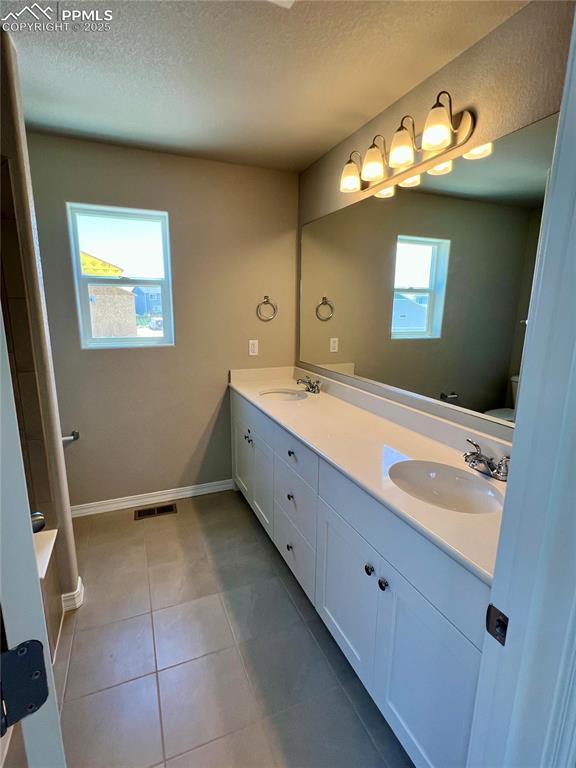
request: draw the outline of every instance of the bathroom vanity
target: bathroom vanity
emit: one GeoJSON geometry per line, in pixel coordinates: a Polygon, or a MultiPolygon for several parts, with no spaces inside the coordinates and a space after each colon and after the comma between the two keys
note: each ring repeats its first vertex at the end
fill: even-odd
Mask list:
{"type": "MultiPolygon", "coordinates": [[[[466,759],[505,484],[469,471],[461,458],[469,432],[456,426],[326,379],[320,395],[300,393],[291,369],[231,372],[231,398],[234,480],[416,766],[462,766],[466,759]],[[440,494],[441,505],[429,503],[440,494]]],[[[493,448],[505,453],[509,447],[502,444],[493,448]]]]}

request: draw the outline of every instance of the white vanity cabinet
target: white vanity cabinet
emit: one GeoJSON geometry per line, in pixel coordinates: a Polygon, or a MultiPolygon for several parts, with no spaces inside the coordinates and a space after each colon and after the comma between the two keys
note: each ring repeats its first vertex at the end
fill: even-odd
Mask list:
{"type": "Polygon", "coordinates": [[[274,425],[271,421],[239,398],[234,398],[232,402],[232,415],[233,475],[236,483],[271,538],[273,537],[274,477],[274,454],[271,445],[274,425]]]}
{"type": "Polygon", "coordinates": [[[386,589],[379,588],[373,682],[368,687],[376,704],[417,766],[436,766],[444,768],[461,768],[465,766],[481,655],[480,651],[383,558],[379,560],[378,583],[386,589]]]}
{"type": "Polygon", "coordinates": [[[350,663],[418,768],[444,768],[465,766],[484,632],[484,618],[491,588],[405,520],[361,488],[280,425],[271,420],[237,393],[232,391],[233,466],[235,480],[350,663]]]}

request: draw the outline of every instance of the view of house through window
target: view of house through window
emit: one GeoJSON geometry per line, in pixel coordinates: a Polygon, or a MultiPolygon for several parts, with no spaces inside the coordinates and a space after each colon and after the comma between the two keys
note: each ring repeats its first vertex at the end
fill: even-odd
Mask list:
{"type": "Polygon", "coordinates": [[[68,215],[82,344],[85,348],[163,345],[173,344],[173,328],[168,227],[168,214],[160,212],[68,203],[68,215]]]}
{"type": "Polygon", "coordinates": [[[400,236],[397,238],[391,332],[391,337],[400,339],[439,338],[441,333],[448,264],[450,241],[416,237],[400,236]]]}

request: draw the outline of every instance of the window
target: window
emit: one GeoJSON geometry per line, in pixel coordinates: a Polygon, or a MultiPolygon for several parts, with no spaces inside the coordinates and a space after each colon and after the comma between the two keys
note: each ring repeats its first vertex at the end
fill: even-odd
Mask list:
{"type": "Polygon", "coordinates": [[[168,223],[168,214],[164,212],[68,203],[67,208],[82,348],[140,347],[170,345],[174,343],[168,223]]]}
{"type": "Polygon", "coordinates": [[[391,332],[392,339],[409,339],[440,338],[446,286],[450,241],[416,237],[401,236],[397,238],[391,332]]]}

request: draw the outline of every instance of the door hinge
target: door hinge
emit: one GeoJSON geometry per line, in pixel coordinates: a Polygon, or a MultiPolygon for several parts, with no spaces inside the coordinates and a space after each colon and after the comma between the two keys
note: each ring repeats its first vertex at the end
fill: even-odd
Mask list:
{"type": "Polygon", "coordinates": [[[4,735],[8,728],[39,709],[47,701],[48,691],[43,646],[39,640],[29,640],[21,643],[16,647],[2,653],[0,661],[1,667],[0,696],[1,700],[0,725],[0,735],[4,735]]]}
{"type": "Polygon", "coordinates": [[[486,614],[486,631],[496,639],[501,645],[505,646],[509,618],[500,610],[492,604],[489,604],[486,614]]]}

